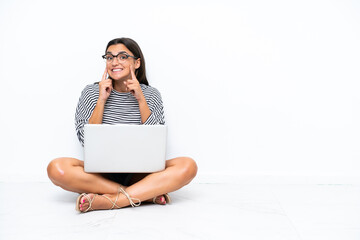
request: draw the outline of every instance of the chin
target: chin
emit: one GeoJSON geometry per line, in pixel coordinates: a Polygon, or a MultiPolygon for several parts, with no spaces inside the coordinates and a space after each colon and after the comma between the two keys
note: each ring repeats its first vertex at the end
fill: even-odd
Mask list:
{"type": "Polygon", "coordinates": [[[113,77],[114,76],[109,76],[110,79],[115,81],[120,80],[124,78],[123,76],[113,77]]]}

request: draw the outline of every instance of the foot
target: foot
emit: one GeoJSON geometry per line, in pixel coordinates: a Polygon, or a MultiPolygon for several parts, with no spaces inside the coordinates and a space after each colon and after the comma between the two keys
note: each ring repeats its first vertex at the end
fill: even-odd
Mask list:
{"type": "Polygon", "coordinates": [[[120,194],[107,194],[102,195],[94,194],[91,193],[86,195],[88,196],[83,196],[80,198],[79,205],[79,209],[81,212],[85,212],[94,210],[111,209],[115,209],[123,207],[125,207],[128,201],[124,195],[120,194]],[[116,205],[112,205],[114,204],[112,202],[116,203],[116,205]],[[118,195],[119,195],[118,200],[117,197],[118,195]]]}
{"type": "MultiPolygon", "coordinates": [[[[165,197],[162,195],[158,196],[157,196],[155,200],[155,203],[161,205],[165,205],[167,203],[165,197]]],[[[153,199],[150,199],[145,202],[148,202],[153,203],[153,199]]]]}
{"type": "MultiPolygon", "coordinates": [[[[128,200],[126,197],[121,194],[106,194],[102,195],[90,193],[85,196],[80,197],[80,199],[78,203],[78,209],[82,212],[86,212],[94,210],[111,209],[115,209],[124,207],[128,205],[129,204],[126,204],[128,200]],[[115,203],[116,205],[112,204],[115,203]]],[[[155,202],[156,204],[163,205],[167,204],[166,197],[165,199],[164,195],[161,195],[156,197],[155,202]]],[[[147,202],[154,203],[153,199],[150,199],[145,202],[147,202]]]]}

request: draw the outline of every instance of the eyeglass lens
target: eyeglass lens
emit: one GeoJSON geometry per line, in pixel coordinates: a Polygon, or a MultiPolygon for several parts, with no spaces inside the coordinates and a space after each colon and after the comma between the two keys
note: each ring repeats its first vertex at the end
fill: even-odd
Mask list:
{"type": "MultiPolygon", "coordinates": [[[[120,54],[116,56],[117,60],[119,61],[117,62],[123,63],[128,59],[128,55],[124,54],[120,54]]],[[[105,61],[111,63],[109,62],[113,62],[114,58],[116,57],[112,55],[111,54],[107,54],[105,57],[105,61]]]]}

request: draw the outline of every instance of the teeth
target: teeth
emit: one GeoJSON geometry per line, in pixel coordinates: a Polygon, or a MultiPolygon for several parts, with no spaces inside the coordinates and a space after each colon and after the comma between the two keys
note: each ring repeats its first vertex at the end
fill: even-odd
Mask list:
{"type": "Polygon", "coordinates": [[[113,72],[121,71],[121,69],[113,69],[113,72]]]}

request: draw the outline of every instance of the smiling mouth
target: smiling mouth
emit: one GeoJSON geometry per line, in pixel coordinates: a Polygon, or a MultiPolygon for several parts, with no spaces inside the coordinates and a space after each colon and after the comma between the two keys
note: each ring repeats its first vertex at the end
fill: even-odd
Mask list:
{"type": "Polygon", "coordinates": [[[112,69],[112,72],[119,72],[123,70],[124,69],[112,69]]]}

